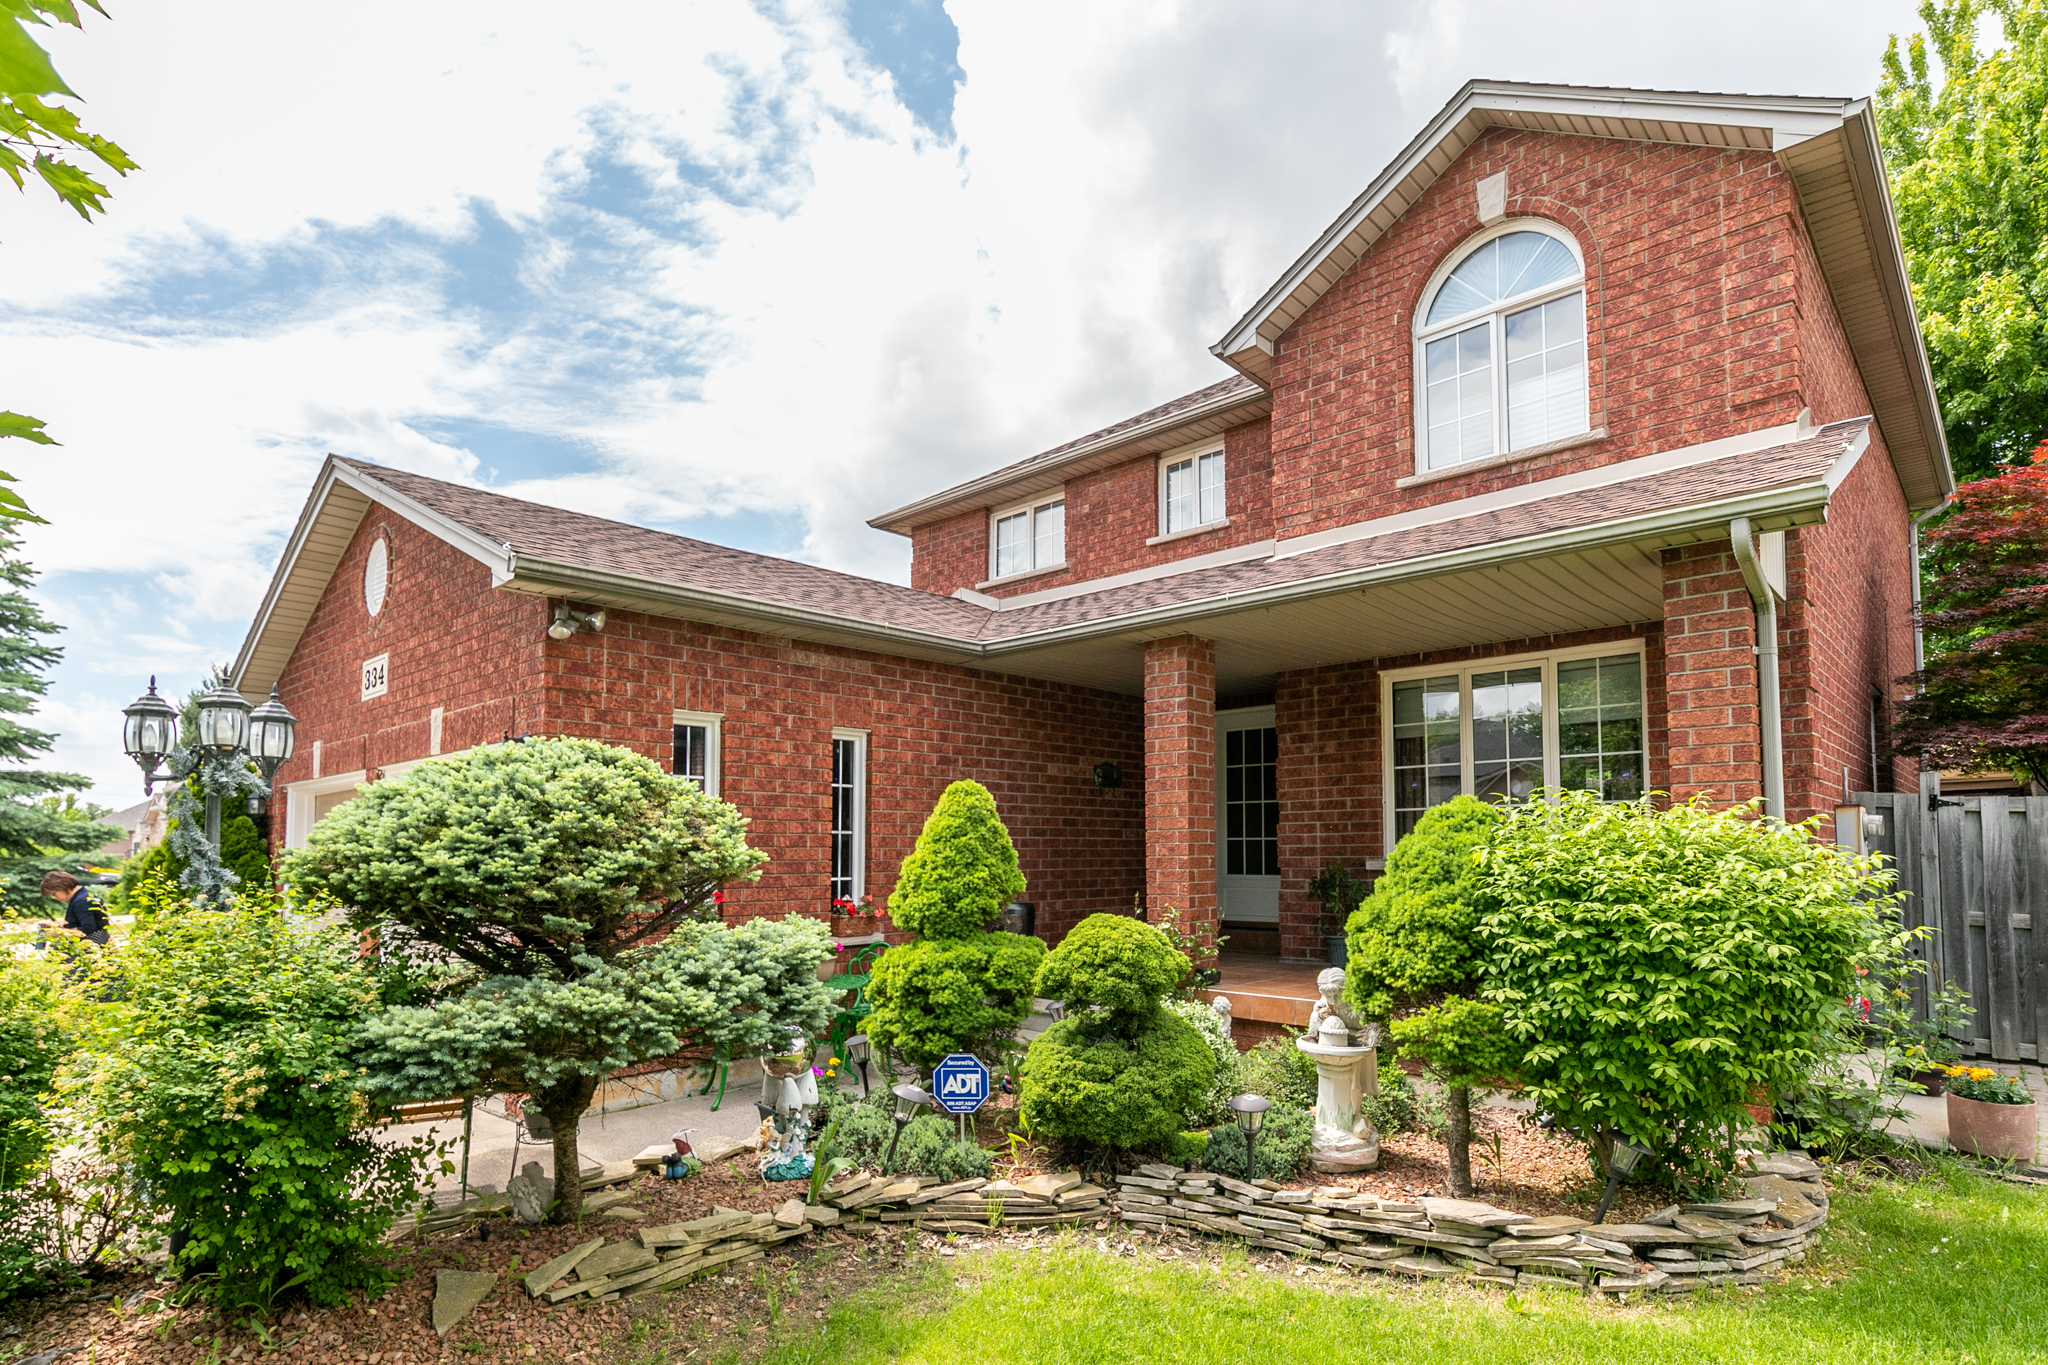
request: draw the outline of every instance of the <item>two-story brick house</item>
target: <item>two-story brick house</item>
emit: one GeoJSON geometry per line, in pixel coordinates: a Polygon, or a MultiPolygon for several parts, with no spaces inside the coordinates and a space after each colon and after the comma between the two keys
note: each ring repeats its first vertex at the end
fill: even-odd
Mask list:
{"type": "Polygon", "coordinates": [[[1212,349],[1235,373],[1195,393],[873,519],[913,544],[909,588],[576,514],[338,458],[325,465],[234,670],[252,698],[276,686],[301,719],[299,752],[277,775],[287,843],[360,783],[430,755],[520,734],[590,734],[647,752],[739,805],[771,861],[761,882],[730,897],[730,914],[822,909],[830,894],[884,893],[942,785],[971,776],[994,790],[1017,842],[1046,937],[1090,913],[1172,905],[1307,960],[1322,951],[1307,883],[1328,862],[1369,867],[1426,806],[1461,791],[1518,795],[1545,785],[1773,799],[1794,819],[1828,809],[1846,789],[1911,788],[1912,770],[1885,757],[1886,710],[1913,661],[1911,519],[1953,486],[1867,103],[1476,83],[1465,88],[1212,349]]]}

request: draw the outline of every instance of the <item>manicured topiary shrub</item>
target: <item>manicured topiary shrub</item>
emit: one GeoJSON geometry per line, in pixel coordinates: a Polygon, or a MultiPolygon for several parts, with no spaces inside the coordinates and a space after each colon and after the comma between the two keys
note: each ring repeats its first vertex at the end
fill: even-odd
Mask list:
{"type": "Polygon", "coordinates": [[[1124,1016],[1071,1016],[1054,1024],[1031,1045],[1022,1065],[1020,1110],[1031,1131],[1096,1146],[1122,1149],[1165,1142],[1190,1126],[1189,1115],[1197,1110],[1214,1081],[1215,1061],[1206,1042],[1193,1027],[1156,1006],[1148,1013],[1124,1016]]]}
{"type": "Polygon", "coordinates": [[[966,1052],[993,1058],[1030,1011],[1033,981],[1046,950],[1041,940],[1007,933],[978,933],[962,939],[917,941],[888,950],[872,965],[869,998],[874,1006],[865,1023],[871,1039],[892,1045],[907,1062],[923,1072],[951,1053],[966,1052]]]}
{"type": "Polygon", "coordinates": [[[1660,810],[1648,803],[1602,804],[1590,794],[1569,792],[1510,811],[1482,850],[1488,907],[1475,928],[1486,959],[1485,996],[1502,1010],[1520,1078],[1539,1107],[1590,1142],[1600,1163],[1617,1135],[1658,1154],[1670,1173],[1710,1182],[1730,1170],[1748,1102],[1773,1102],[1807,1076],[1858,982],[1854,962],[1895,900],[1887,873],[1816,838],[1812,825],[1789,826],[1697,800],[1660,810]]]}
{"type": "Polygon", "coordinates": [[[918,941],[886,951],[871,970],[867,1032],[875,1044],[892,1047],[922,1072],[955,1051],[994,1057],[1031,1010],[1032,983],[1045,954],[1044,942],[1034,937],[983,930],[1026,886],[1014,849],[990,794],[977,782],[957,781],[947,786],[927,821],[888,901],[892,920],[900,928],[920,935],[918,941]]]}
{"type": "Polygon", "coordinates": [[[979,783],[964,780],[951,783],[940,796],[909,857],[901,865],[899,880],[889,899],[889,913],[896,927],[926,939],[959,939],[986,929],[1027,887],[1014,848],[991,794],[979,783]]]}
{"type": "Polygon", "coordinates": [[[1166,1142],[1188,1127],[1207,1104],[1217,1078],[1217,1055],[1197,1028],[1163,1008],[1161,999],[1189,971],[1189,964],[1158,928],[1121,916],[1094,915],[1075,927],[1047,958],[1038,975],[1037,993],[1066,1000],[1071,1012],[1032,1043],[1020,1071],[1020,1112],[1032,1131],[1091,1146],[1123,1149],[1166,1142]]]}
{"type": "Polygon", "coordinates": [[[1156,1006],[1192,969],[1188,958],[1173,947],[1162,931],[1142,921],[1118,915],[1096,914],[1072,929],[1039,971],[1038,994],[1065,1002],[1070,1010],[1093,1009],[1116,1014],[1140,1014],[1156,1006]]]}

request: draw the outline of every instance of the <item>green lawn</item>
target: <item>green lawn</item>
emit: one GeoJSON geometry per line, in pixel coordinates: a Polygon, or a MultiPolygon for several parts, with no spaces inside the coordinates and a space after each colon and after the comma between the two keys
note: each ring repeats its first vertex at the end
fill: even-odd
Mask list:
{"type": "Polygon", "coordinates": [[[1789,1276],[1756,1289],[1715,1291],[1633,1307],[1586,1301],[1571,1293],[1506,1294],[1456,1284],[1413,1286],[1372,1277],[1294,1276],[1246,1266],[1241,1254],[1223,1254],[1221,1269],[1167,1265],[1142,1242],[1137,1258],[1101,1254],[1091,1238],[1050,1250],[964,1254],[900,1276],[881,1289],[841,1302],[825,1322],[795,1329],[764,1357],[777,1365],[817,1362],[962,1362],[966,1365],[1066,1365],[1070,1362],[1265,1362],[1406,1361],[1438,1363],[1699,1362],[1911,1362],[1915,1364],[2048,1361],[2048,1192],[1989,1181],[1952,1169],[1929,1179],[1837,1193],[1834,1220],[1817,1254],[1789,1276]]]}

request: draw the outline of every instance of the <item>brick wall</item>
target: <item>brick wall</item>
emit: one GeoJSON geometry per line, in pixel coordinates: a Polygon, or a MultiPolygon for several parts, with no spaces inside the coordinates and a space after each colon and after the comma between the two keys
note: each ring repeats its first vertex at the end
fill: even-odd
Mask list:
{"type": "Polygon", "coordinates": [[[581,735],[623,745],[670,765],[675,708],[724,714],[721,794],[751,818],[749,838],[771,858],[760,881],[727,897],[734,918],[827,906],[830,742],[834,726],[870,730],[867,886],[882,901],[941,789],[955,778],[974,778],[991,788],[1015,840],[1043,935],[1054,940],[1087,913],[1128,910],[1144,885],[1142,707],[1137,698],[625,612],[610,612],[603,632],[547,641],[548,603],[491,588],[486,568],[399,517],[373,507],[281,678],[280,695],[300,718],[298,755],[278,773],[278,787],[310,777],[313,740],[322,740],[323,771],[329,775],[426,757],[430,709],[444,706],[444,753],[522,733],[581,735]],[[391,541],[391,585],[385,610],[373,622],[361,602],[361,569],[370,544],[381,533],[391,541]],[[359,663],[388,648],[393,658],[389,696],[361,702],[359,663]],[[1092,772],[1104,760],[1121,767],[1123,787],[1100,790],[1092,772]]]}
{"type": "Polygon", "coordinates": [[[1664,641],[1668,718],[1668,790],[1675,801],[1703,792],[1722,802],[1751,800],[1761,794],[1762,775],[1753,606],[1728,540],[1663,551],[1665,607],[1664,641]]]}
{"type": "Polygon", "coordinates": [[[452,751],[538,727],[547,608],[538,598],[492,591],[487,567],[398,515],[373,505],[351,542],[279,680],[280,695],[299,720],[294,757],[276,774],[278,786],[311,778],[316,742],[326,776],[371,769],[427,755],[431,709],[444,708],[442,749],[452,751]],[[376,618],[369,616],[362,592],[364,567],[372,545],[380,538],[387,542],[389,577],[386,601],[376,618]],[[361,701],[361,664],[382,652],[391,656],[387,695],[361,701]]]}
{"type": "Polygon", "coordinates": [[[1273,371],[1274,524],[1277,535],[1292,536],[1792,420],[1802,405],[1794,270],[1798,235],[1793,186],[1769,153],[1638,143],[1496,129],[1481,137],[1278,342],[1273,371]],[[1611,434],[1601,443],[1398,490],[1394,481],[1415,472],[1412,320],[1431,272],[1477,230],[1476,182],[1504,170],[1508,177],[1508,215],[1548,219],[1573,232],[1586,259],[1590,421],[1611,434]]]}
{"type": "Polygon", "coordinates": [[[1216,871],[1215,644],[1209,640],[1183,635],[1150,642],[1146,648],[1144,671],[1145,821],[1146,910],[1152,918],[1171,905],[1191,931],[1213,941],[1217,916],[1216,871]]]}
{"type": "Polygon", "coordinates": [[[1482,647],[1347,663],[1279,674],[1273,699],[1279,754],[1282,956],[1292,959],[1320,959],[1323,955],[1318,905],[1309,895],[1308,884],[1324,866],[1336,861],[1361,876],[1366,861],[1385,855],[1384,744],[1381,728],[1381,672],[1427,665],[1458,667],[1487,659],[1642,638],[1645,642],[1645,712],[1646,766],[1651,787],[1663,787],[1668,766],[1662,633],[1654,622],[1634,627],[1497,643],[1482,647]]]}
{"type": "MultiPolygon", "coordinates": [[[[1148,567],[1267,539],[1271,534],[1270,505],[1271,466],[1270,423],[1261,420],[1225,432],[1225,506],[1230,525],[1148,547],[1144,542],[1159,535],[1159,458],[1150,455],[1069,480],[1065,486],[1067,570],[1020,579],[986,592],[1007,597],[1148,567]]],[[[983,510],[917,529],[913,535],[912,586],[949,595],[961,586],[976,590],[990,572],[989,514],[983,510]]]]}

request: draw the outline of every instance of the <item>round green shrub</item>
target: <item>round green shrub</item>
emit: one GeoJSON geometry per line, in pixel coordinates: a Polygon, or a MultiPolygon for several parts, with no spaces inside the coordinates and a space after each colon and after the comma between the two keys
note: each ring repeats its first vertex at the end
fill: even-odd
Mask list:
{"type": "Polygon", "coordinates": [[[1014,848],[991,794],[977,782],[956,780],[945,789],[923,827],[910,856],[904,860],[887,906],[895,926],[928,940],[965,938],[983,931],[1027,888],[1014,848]]]}
{"type": "Polygon", "coordinates": [[[220,847],[220,857],[224,866],[239,877],[238,890],[266,894],[274,890],[274,880],[268,846],[251,818],[244,813],[231,819],[223,826],[220,847]]]}
{"type": "Polygon", "coordinates": [[[890,1147],[896,1131],[887,1089],[877,1088],[865,1101],[849,1090],[828,1095],[815,1113],[819,1133],[835,1114],[840,1122],[832,1155],[847,1157],[859,1167],[951,1181],[990,1175],[992,1168],[990,1152],[958,1137],[951,1116],[923,1113],[906,1126],[891,1158],[890,1147]]]}
{"type": "MultiPolygon", "coordinates": [[[[1312,1111],[1277,1105],[1266,1113],[1264,1124],[1256,1140],[1253,1179],[1287,1180],[1306,1171],[1312,1154],[1314,1121],[1312,1111]]],[[[1212,1128],[1202,1162],[1205,1169],[1242,1179],[1245,1170],[1246,1138],[1234,1123],[1212,1128]]]]}
{"type": "Polygon", "coordinates": [[[1298,1049],[1290,1036],[1265,1039],[1238,1057],[1230,1084],[1231,1094],[1258,1094],[1268,1099],[1275,1107],[1312,1108],[1316,1101],[1319,1077],[1314,1061],[1298,1049]]]}
{"type": "Polygon", "coordinates": [[[924,1071],[955,1051],[993,1057],[1031,1010],[1031,985],[1047,950],[1041,939],[1006,933],[981,933],[958,939],[921,940],[889,949],[873,964],[868,995],[872,1010],[866,1021],[868,1035],[876,1045],[893,1046],[909,1064],[924,1071]]]}
{"type": "Polygon", "coordinates": [[[1031,1132],[1119,1149],[1166,1142],[1186,1127],[1186,1117],[1214,1084],[1216,1062],[1209,1046],[1193,1026],[1157,1007],[1147,1015],[1120,1017],[1114,1025],[1099,1017],[1072,1016],[1054,1023],[1028,1050],[1020,1071],[1020,1111],[1031,1132]]]}
{"type": "Polygon", "coordinates": [[[1176,949],[1160,929],[1131,917],[1103,913],[1092,915],[1070,930],[1040,969],[1036,989],[1040,996],[1064,1001],[1070,1010],[1097,1009],[1113,1014],[1143,1014],[1154,1008],[1192,969],[1188,958],[1176,949]]]}
{"type": "Polygon", "coordinates": [[[1428,810],[1388,855],[1384,872],[1347,923],[1347,996],[1367,1017],[1384,1018],[1404,1007],[1468,984],[1477,972],[1477,925],[1485,903],[1485,878],[1475,853],[1504,816],[1499,806],[1463,795],[1428,810]]]}

